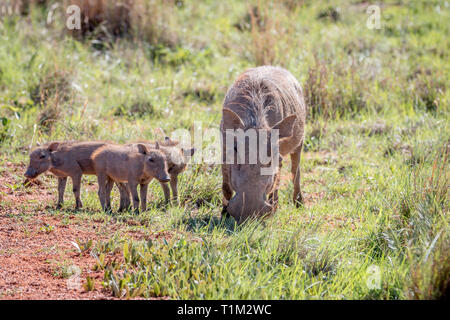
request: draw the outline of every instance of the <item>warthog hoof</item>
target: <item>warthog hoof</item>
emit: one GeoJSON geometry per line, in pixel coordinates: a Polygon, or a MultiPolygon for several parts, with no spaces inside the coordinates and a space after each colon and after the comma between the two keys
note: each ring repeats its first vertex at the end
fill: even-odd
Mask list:
{"type": "Polygon", "coordinates": [[[300,208],[304,206],[304,203],[302,193],[298,193],[300,194],[294,199],[295,206],[298,208],[300,208]]]}
{"type": "Polygon", "coordinates": [[[227,210],[227,206],[225,205],[224,204],[222,210],[221,214],[222,218],[226,218],[230,217],[230,215],[227,210]]]}

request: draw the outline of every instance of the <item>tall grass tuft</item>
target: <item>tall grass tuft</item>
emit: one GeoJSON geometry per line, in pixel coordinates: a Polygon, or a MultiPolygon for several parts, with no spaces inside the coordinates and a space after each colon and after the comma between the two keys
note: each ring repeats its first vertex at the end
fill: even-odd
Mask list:
{"type": "Polygon", "coordinates": [[[448,258],[450,254],[450,239],[448,225],[448,192],[449,188],[448,171],[448,156],[450,147],[447,142],[435,157],[430,170],[424,170],[423,166],[418,166],[414,172],[413,189],[404,206],[402,215],[407,237],[408,255],[411,265],[411,277],[406,296],[417,299],[448,299],[450,290],[450,262],[448,258]]]}
{"type": "Polygon", "coordinates": [[[149,1],[141,0],[135,0],[130,15],[132,28],[134,37],[152,44],[159,44],[171,48],[173,48],[179,44],[180,40],[176,32],[171,27],[170,23],[174,16],[172,11],[176,10],[175,1],[173,0],[153,0],[149,1]]]}
{"type": "Polygon", "coordinates": [[[406,96],[413,96],[413,105],[417,110],[434,111],[445,108],[445,102],[443,99],[445,95],[446,87],[444,78],[445,76],[439,71],[434,72],[428,69],[420,69],[416,70],[409,80],[411,81],[412,93],[407,91],[406,96]]]}
{"type": "Polygon", "coordinates": [[[370,92],[369,87],[369,82],[362,79],[362,75],[361,68],[355,63],[346,64],[342,62],[329,63],[325,60],[318,58],[316,54],[314,64],[309,68],[306,81],[304,85],[305,95],[305,99],[308,106],[308,116],[313,119],[320,117],[327,118],[338,118],[346,115],[351,116],[359,113],[363,110],[367,109],[366,95],[370,92]]]}
{"type": "Polygon", "coordinates": [[[68,101],[72,96],[71,79],[71,75],[69,71],[59,68],[55,68],[47,72],[40,77],[39,81],[35,87],[30,89],[31,100],[32,99],[34,103],[39,105],[44,106],[52,99],[57,103],[64,102],[68,101]]]}
{"type": "Polygon", "coordinates": [[[248,9],[248,14],[250,29],[250,35],[251,39],[248,50],[254,63],[258,66],[275,64],[277,61],[277,47],[282,35],[283,30],[280,25],[280,22],[276,16],[272,14],[271,15],[268,7],[263,7],[259,1],[258,6],[250,6],[248,9]]]}

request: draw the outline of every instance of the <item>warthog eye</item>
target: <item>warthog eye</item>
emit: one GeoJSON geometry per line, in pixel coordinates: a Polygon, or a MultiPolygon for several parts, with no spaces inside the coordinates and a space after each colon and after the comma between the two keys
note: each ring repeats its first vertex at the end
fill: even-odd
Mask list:
{"type": "Polygon", "coordinates": [[[43,154],[41,155],[40,156],[40,157],[38,158],[43,159],[47,156],[43,154]]]}
{"type": "Polygon", "coordinates": [[[149,158],[149,162],[152,162],[153,164],[154,160],[153,158],[149,158]]]}

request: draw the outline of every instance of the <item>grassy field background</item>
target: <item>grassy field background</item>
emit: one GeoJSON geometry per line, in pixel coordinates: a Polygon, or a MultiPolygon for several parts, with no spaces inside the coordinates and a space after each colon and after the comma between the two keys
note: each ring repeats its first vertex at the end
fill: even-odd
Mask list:
{"type": "MultiPolygon", "coordinates": [[[[449,56],[450,12],[446,1],[380,1],[381,29],[368,29],[367,1],[225,1],[136,1],[145,6],[144,19],[131,19],[128,30],[114,34],[111,19],[91,33],[74,38],[65,31],[61,8],[57,8],[49,25],[47,19],[52,3],[31,8],[27,15],[3,16],[0,25],[0,176],[9,178],[0,191],[0,215],[8,221],[31,224],[35,216],[62,220],[68,228],[82,221],[115,227],[111,229],[98,228],[97,237],[79,239],[79,255],[91,255],[93,263],[81,274],[85,291],[102,290],[115,297],[160,297],[198,299],[448,299],[450,276],[448,212],[449,94],[449,56]],[[201,121],[204,127],[219,127],[223,97],[237,76],[249,67],[266,64],[279,65],[289,70],[303,85],[309,110],[301,169],[305,207],[297,209],[290,200],[292,193],[288,161],[284,166],[279,208],[274,218],[237,227],[231,219],[221,222],[221,176],[219,166],[191,165],[182,176],[180,184],[181,205],[164,206],[162,189],[154,181],[149,188],[149,209],[142,214],[101,212],[94,176],[83,176],[82,198],[85,208],[75,213],[70,184],[66,190],[65,207],[56,211],[56,179],[46,176],[40,178],[53,194],[49,201],[37,202],[16,195],[26,193],[21,170],[33,145],[52,140],[109,140],[119,142],[158,138],[154,130],[159,127],[169,133],[178,128],[193,130],[193,121],[201,121]],[[99,279],[92,279],[90,269],[100,273],[99,279]]],[[[76,257],[70,262],[59,261],[53,277],[68,278],[67,264],[76,263],[76,257]]],[[[52,225],[32,231],[28,236],[52,237],[52,225]]],[[[0,247],[0,258],[14,254],[0,247]]],[[[113,206],[118,207],[118,193],[115,189],[113,206]]],[[[0,297],[14,296],[12,292],[2,291],[0,297]]]]}

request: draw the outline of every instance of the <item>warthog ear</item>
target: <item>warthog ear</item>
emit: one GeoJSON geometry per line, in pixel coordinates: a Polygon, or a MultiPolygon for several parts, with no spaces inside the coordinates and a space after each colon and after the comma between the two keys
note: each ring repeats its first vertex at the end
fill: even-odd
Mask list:
{"type": "Polygon", "coordinates": [[[155,149],[160,149],[160,146],[158,141],[156,141],[155,144],[155,149]]]}
{"type": "Polygon", "coordinates": [[[58,142],[53,142],[48,146],[47,150],[50,152],[56,151],[59,146],[60,143],[58,142]]]}
{"type": "Polygon", "coordinates": [[[143,144],[137,144],[137,148],[139,153],[146,155],[148,152],[148,151],[147,147],[143,144]]]}
{"type": "Polygon", "coordinates": [[[240,129],[244,128],[244,125],[240,117],[233,111],[227,108],[223,108],[223,117],[224,129],[240,129]]]}
{"type": "Polygon", "coordinates": [[[272,127],[272,131],[274,129],[278,129],[279,131],[279,137],[280,139],[285,138],[292,136],[293,127],[297,119],[297,115],[290,115],[279,122],[272,127]]]}
{"type": "Polygon", "coordinates": [[[179,144],[179,141],[175,140],[172,140],[170,137],[166,136],[165,135],[164,144],[166,146],[175,146],[179,144]]]}
{"type": "Polygon", "coordinates": [[[186,149],[182,148],[181,151],[182,149],[183,154],[185,157],[189,157],[193,156],[196,150],[194,149],[196,148],[186,149]]]}
{"type": "Polygon", "coordinates": [[[281,155],[286,155],[294,146],[295,142],[293,138],[293,128],[297,119],[297,115],[290,115],[279,122],[272,127],[272,130],[275,129],[279,130],[279,150],[281,155]]]}

